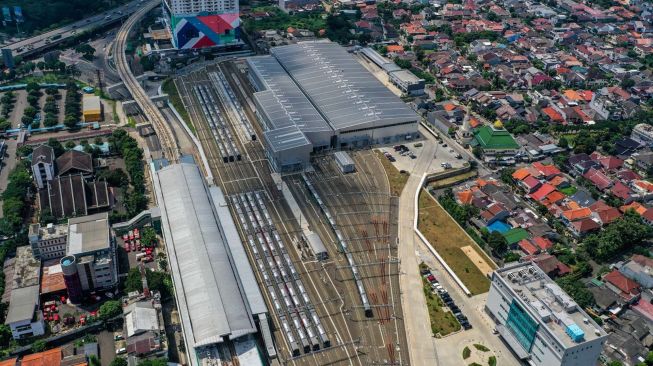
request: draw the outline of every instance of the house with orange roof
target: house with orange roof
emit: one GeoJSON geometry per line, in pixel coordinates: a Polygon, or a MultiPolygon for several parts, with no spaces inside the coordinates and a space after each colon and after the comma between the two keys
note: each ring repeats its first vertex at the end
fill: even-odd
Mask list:
{"type": "Polygon", "coordinates": [[[552,107],[546,107],[541,109],[541,111],[545,116],[548,120],[554,123],[561,123],[565,122],[565,119],[563,115],[552,107]]]}
{"type": "Polygon", "coordinates": [[[555,166],[551,164],[552,165],[546,165],[540,162],[534,162],[532,165],[534,169],[535,169],[540,172],[540,176],[548,180],[556,176],[561,175],[561,171],[555,166]]]}
{"type": "Polygon", "coordinates": [[[627,211],[632,209],[633,210],[641,216],[647,211],[647,208],[640,203],[636,201],[632,202],[632,203],[619,207],[619,209],[622,213],[626,213],[627,211]]]}
{"type": "Polygon", "coordinates": [[[389,53],[400,53],[398,54],[404,53],[404,47],[400,45],[389,45],[387,46],[386,46],[388,54],[389,53]]]}
{"type": "Polygon", "coordinates": [[[16,366],[18,361],[18,359],[16,358],[11,358],[13,359],[3,360],[5,361],[0,361],[0,366],[16,366]]]}
{"type": "Polygon", "coordinates": [[[546,196],[544,200],[542,202],[545,206],[549,206],[551,204],[556,204],[560,202],[567,197],[562,193],[556,190],[546,196]]]}
{"type": "Polygon", "coordinates": [[[531,199],[535,200],[536,201],[541,201],[549,194],[554,191],[555,191],[555,187],[547,183],[545,183],[536,191],[530,195],[531,199]]]}
{"type": "Polygon", "coordinates": [[[592,212],[593,211],[589,208],[585,207],[583,208],[575,209],[564,211],[562,217],[563,221],[570,222],[576,221],[588,218],[591,216],[592,212]]]}
{"type": "Polygon", "coordinates": [[[61,348],[55,348],[50,350],[49,350],[24,356],[21,361],[21,366],[61,366],[62,354],[61,348]]]}
{"type": "Polygon", "coordinates": [[[559,189],[560,188],[564,188],[570,186],[569,182],[565,177],[561,176],[556,176],[549,180],[549,183],[559,189]]]}
{"type": "Polygon", "coordinates": [[[538,190],[542,185],[542,184],[539,180],[534,177],[530,175],[524,179],[518,182],[519,185],[524,188],[527,193],[532,193],[538,190]]]}
{"type": "Polygon", "coordinates": [[[467,204],[471,204],[474,197],[474,196],[471,190],[465,190],[457,193],[457,197],[460,204],[466,205],[467,204]]]}
{"type": "Polygon", "coordinates": [[[538,236],[531,239],[532,242],[543,251],[546,251],[552,248],[553,248],[553,242],[547,238],[539,236],[538,236]]]}
{"type": "Polygon", "coordinates": [[[528,168],[526,167],[522,167],[513,172],[512,176],[514,180],[520,181],[524,180],[526,177],[530,176],[530,172],[528,168]]]}
{"type": "Polygon", "coordinates": [[[582,237],[590,233],[598,230],[601,228],[600,224],[590,218],[580,220],[571,222],[568,226],[572,234],[577,237],[582,237]]]}
{"type": "Polygon", "coordinates": [[[527,255],[534,255],[539,253],[539,249],[527,239],[522,239],[522,240],[518,242],[518,245],[521,250],[527,255]]]}

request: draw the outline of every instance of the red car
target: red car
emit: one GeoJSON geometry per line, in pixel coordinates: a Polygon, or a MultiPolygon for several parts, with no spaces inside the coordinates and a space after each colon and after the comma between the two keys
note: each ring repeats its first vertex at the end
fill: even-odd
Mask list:
{"type": "Polygon", "coordinates": [[[436,276],[430,275],[427,278],[427,280],[431,283],[435,282],[437,281],[435,277],[436,276]]]}
{"type": "Polygon", "coordinates": [[[129,239],[132,240],[134,239],[134,236],[133,231],[129,231],[129,239]]]}
{"type": "Polygon", "coordinates": [[[124,243],[125,250],[128,254],[130,251],[130,246],[129,242],[125,241],[127,242],[124,243]]]}
{"type": "Polygon", "coordinates": [[[136,251],[136,244],[135,242],[131,242],[131,251],[136,251]]]}
{"type": "Polygon", "coordinates": [[[129,237],[128,239],[128,234],[124,234],[122,238],[124,239],[122,240],[126,242],[127,240],[128,242],[129,237]]]}

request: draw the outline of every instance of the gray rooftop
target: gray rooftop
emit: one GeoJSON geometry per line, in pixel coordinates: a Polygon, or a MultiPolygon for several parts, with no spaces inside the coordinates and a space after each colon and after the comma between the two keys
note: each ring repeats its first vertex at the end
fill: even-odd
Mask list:
{"type": "Polygon", "coordinates": [[[343,130],[373,127],[380,127],[384,125],[418,120],[418,115],[382,84],[338,44],[324,41],[313,41],[271,48],[270,53],[275,57],[313,104],[327,120],[334,130],[343,130]]]}
{"type": "Polygon", "coordinates": [[[193,164],[184,163],[166,166],[157,172],[158,182],[160,189],[159,202],[161,210],[169,260],[186,341],[192,348],[222,342],[227,335],[232,339],[251,333],[256,333],[256,329],[243,292],[235,275],[237,271],[223,235],[223,229],[216,215],[207,187],[197,166],[193,164]]]}
{"type": "Polygon", "coordinates": [[[606,335],[605,331],[593,321],[589,315],[563,290],[536,265],[532,262],[526,262],[513,265],[508,265],[496,271],[494,276],[499,276],[526,308],[531,314],[532,318],[537,320],[558,342],[566,348],[573,347],[577,345],[565,332],[565,325],[574,324],[584,332],[584,341],[589,341],[606,335]]]}
{"type": "Polygon", "coordinates": [[[68,224],[67,255],[89,254],[95,251],[108,249],[110,245],[109,238],[109,226],[108,213],[99,213],[97,214],[79,217],[69,219],[68,224]]]}
{"type": "Polygon", "coordinates": [[[8,324],[20,321],[31,320],[33,317],[38,300],[39,292],[39,284],[36,285],[14,289],[11,292],[8,312],[6,317],[5,324],[8,324]]]}
{"type": "Polygon", "coordinates": [[[251,57],[247,59],[250,70],[264,83],[265,91],[254,93],[255,100],[265,108],[259,109],[259,113],[264,113],[274,126],[267,126],[271,129],[286,127],[295,125],[304,132],[310,132],[333,131],[328,124],[293,81],[274,57],[268,56],[251,57]]]}
{"type": "Polygon", "coordinates": [[[275,151],[280,151],[292,149],[304,146],[312,146],[312,144],[300,129],[294,126],[289,126],[264,132],[264,137],[268,143],[269,146],[275,151]]]}
{"type": "Polygon", "coordinates": [[[127,331],[127,336],[130,337],[148,331],[157,331],[159,328],[158,316],[157,311],[150,302],[144,301],[131,304],[124,308],[123,311],[125,315],[125,324],[127,331]]]}

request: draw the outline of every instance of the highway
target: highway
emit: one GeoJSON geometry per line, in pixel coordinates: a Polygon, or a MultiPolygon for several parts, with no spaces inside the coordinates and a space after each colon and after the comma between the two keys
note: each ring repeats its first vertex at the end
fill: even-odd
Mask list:
{"type": "Polygon", "coordinates": [[[130,31],[137,22],[148,12],[159,4],[160,0],[152,0],[141,5],[138,11],[128,18],[117,33],[114,45],[115,49],[115,59],[116,69],[126,88],[127,88],[143,114],[151,123],[161,143],[163,153],[165,158],[173,163],[178,161],[179,153],[178,145],[171,129],[162,113],[150,99],[131,71],[127,56],[125,52],[130,31]]]}
{"type": "Polygon", "coordinates": [[[136,0],[124,5],[76,22],[36,36],[1,47],[11,49],[13,56],[28,56],[43,50],[43,49],[52,47],[75,35],[114,23],[132,14],[141,8],[145,2],[144,0],[136,0]]]}

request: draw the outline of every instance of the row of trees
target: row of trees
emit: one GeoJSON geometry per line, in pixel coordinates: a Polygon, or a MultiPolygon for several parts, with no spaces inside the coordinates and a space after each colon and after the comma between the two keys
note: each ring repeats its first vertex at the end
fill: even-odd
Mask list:
{"type": "Polygon", "coordinates": [[[29,106],[25,108],[21,121],[24,126],[32,125],[33,128],[37,128],[40,127],[40,119],[37,119],[37,115],[40,110],[39,101],[42,94],[40,87],[37,83],[32,82],[27,84],[26,88],[27,96],[27,101],[29,106]]]}
{"type": "MultiPolygon", "coordinates": [[[[125,162],[126,169],[130,177],[131,189],[124,188],[124,197],[123,202],[128,215],[130,218],[147,208],[147,199],[145,193],[143,159],[143,152],[134,138],[133,138],[124,130],[118,129],[109,137],[110,149],[122,156],[125,162]]],[[[127,187],[123,183],[122,187],[127,187]]]]}
{"type": "Polygon", "coordinates": [[[582,242],[582,246],[587,253],[593,258],[599,261],[606,261],[626,251],[634,248],[653,236],[653,229],[644,223],[639,215],[633,211],[628,211],[623,217],[616,220],[599,232],[588,236],[582,242]]]}
{"type": "Polygon", "coordinates": [[[79,120],[80,122],[81,110],[81,94],[79,93],[78,86],[73,82],[69,82],[66,86],[66,95],[64,105],[65,112],[64,125],[70,129],[75,129],[78,125],[79,120]]]}
{"type": "Polygon", "coordinates": [[[9,92],[4,93],[0,99],[0,113],[4,118],[8,118],[11,112],[13,111],[15,103],[16,98],[15,94],[11,91],[7,91],[9,92]]]}
{"type": "Polygon", "coordinates": [[[466,225],[468,220],[475,216],[479,214],[479,210],[475,207],[471,205],[459,205],[455,200],[453,192],[451,189],[447,189],[439,198],[438,196],[438,201],[443,208],[462,226],[466,225]]]}
{"type": "Polygon", "coordinates": [[[46,90],[47,97],[43,109],[45,115],[43,124],[47,127],[51,127],[57,125],[58,121],[59,107],[56,101],[61,98],[58,90],[52,88],[46,90]]]}
{"type": "MultiPolygon", "coordinates": [[[[156,291],[160,292],[162,299],[166,299],[172,295],[172,281],[170,276],[167,272],[155,271],[150,269],[146,269],[146,278],[148,286],[151,291],[156,291]]],[[[131,268],[124,282],[124,288],[125,292],[133,292],[135,291],[142,292],[143,290],[141,275],[139,268],[131,268]]]]}
{"type": "Polygon", "coordinates": [[[29,162],[22,160],[17,165],[8,175],[8,182],[6,190],[2,193],[1,197],[3,201],[3,217],[0,222],[0,232],[4,235],[11,236],[20,231],[23,223],[23,219],[29,207],[29,201],[28,194],[31,194],[32,184],[32,180],[30,174],[30,167],[29,162]]]}

